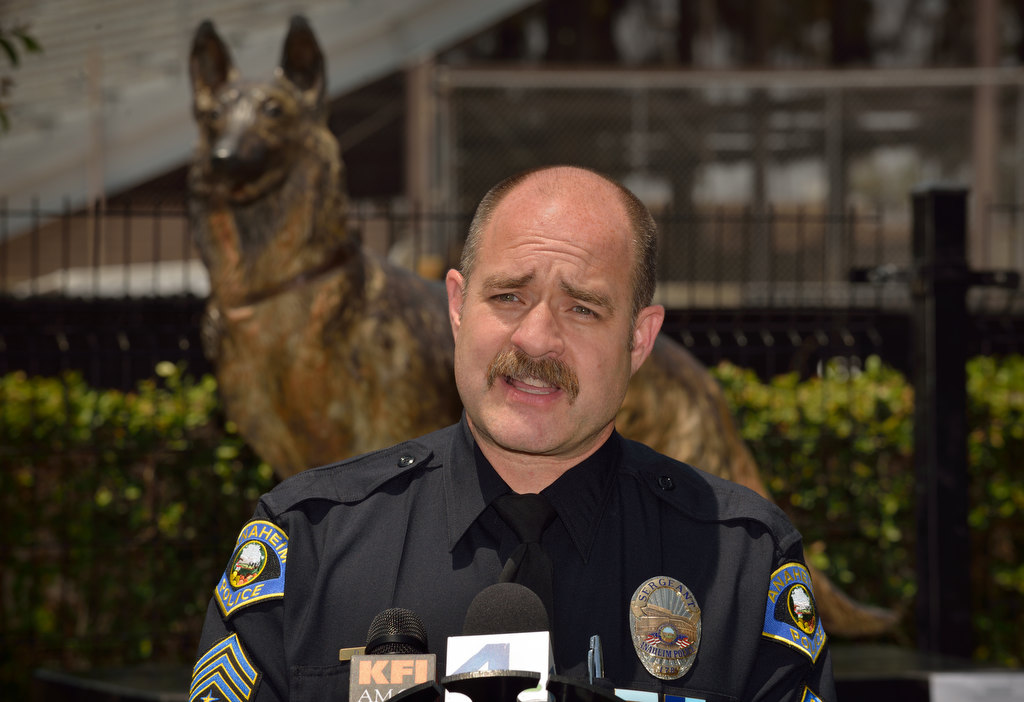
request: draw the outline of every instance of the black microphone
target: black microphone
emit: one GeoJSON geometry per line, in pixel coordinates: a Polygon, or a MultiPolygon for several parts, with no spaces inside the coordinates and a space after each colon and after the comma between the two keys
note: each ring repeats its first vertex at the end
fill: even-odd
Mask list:
{"type": "Polygon", "coordinates": [[[502,582],[487,587],[476,596],[468,608],[463,627],[463,636],[469,636],[544,631],[548,630],[549,624],[547,614],[540,597],[527,587],[513,582],[502,582]]]}
{"type": "Polygon", "coordinates": [[[414,688],[431,687],[436,688],[436,655],[427,653],[427,639],[426,630],[420,618],[410,610],[402,608],[390,608],[379,613],[372,621],[367,636],[365,654],[352,656],[349,680],[349,701],[391,699],[400,692],[414,688]]]}
{"type": "Polygon", "coordinates": [[[367,635],[367,641],[364,653],[368,655],[407,654],[415,654],[426,653],[428,649],[426,630],[420,618],[410,610],[396,607],[382,611],[372,620],[367,635]]]}

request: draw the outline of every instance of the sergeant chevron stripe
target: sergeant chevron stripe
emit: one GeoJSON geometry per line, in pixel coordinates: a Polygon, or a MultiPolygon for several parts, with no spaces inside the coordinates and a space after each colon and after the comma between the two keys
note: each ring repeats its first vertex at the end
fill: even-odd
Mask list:
{"type": "Polygon", "coordinates": [[[249,661],[236,634],[233,634],[214,645],[195,665],[189,695],[189,702],[246,702],[252,697],[259,679],[259,673],[249,661]]]}

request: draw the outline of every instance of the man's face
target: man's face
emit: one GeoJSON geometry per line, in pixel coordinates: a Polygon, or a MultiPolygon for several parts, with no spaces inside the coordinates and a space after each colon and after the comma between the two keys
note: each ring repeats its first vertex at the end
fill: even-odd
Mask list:
{"type": "Polygon", "coordinates": [[[504,197],[482,235],[476,263],[465,291],[461,274],[450,270],[447,280],[450,313],[455,339],[455,378],[476,439],[501,451],[581,459],[593,452],[610,434],[629,379],[648,354],[664,312],[651,306],[641,312],[636,329],[631,324],[631,274],[634,258],[629,241],[628,222],[616,191],[595,177],[584,186],[578,181],[541,191],[528,180],[504,197]]]}

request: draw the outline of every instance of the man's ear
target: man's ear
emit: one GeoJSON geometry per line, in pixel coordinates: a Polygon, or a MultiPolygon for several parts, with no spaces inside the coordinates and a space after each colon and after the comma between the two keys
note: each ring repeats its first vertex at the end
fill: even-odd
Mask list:
{"type": "Polygon", "coordinates": [[[445,279],[448,301],[448,309],[450,322],[454,339],[457,338],[458,331],[461,323],[462,309],[464,301],[464,293],[463,289],[464,281],[463,276],[456,269],[450,269],[447,274],[445,279]]]}
{"type": "Polygon", "coordinates": [[[654,305],[643,308],[639,313],[633,332],[633,347],[631,353],[631,372],[635,374],[650,354],[661,328],[665,315],[665,308],[660,305],[654,305]]]}

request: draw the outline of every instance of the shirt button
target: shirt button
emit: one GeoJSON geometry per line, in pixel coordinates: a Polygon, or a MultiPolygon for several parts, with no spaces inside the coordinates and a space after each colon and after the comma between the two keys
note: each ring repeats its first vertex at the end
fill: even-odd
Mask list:
{"type": "Polygon", "coordinates": [[[414,462],[414,457],[407,455],[403,455],[398,459],[397,463],[398,467],[406,467],[411,466],[414,462]]]}
{"type": "Polygon", "coordinates": [[[667,475],[663,475],[658,477],[658,483],[662,490],[666,491],[670,491],[674,489],[675,485],[673,479],[667,475]]]}

